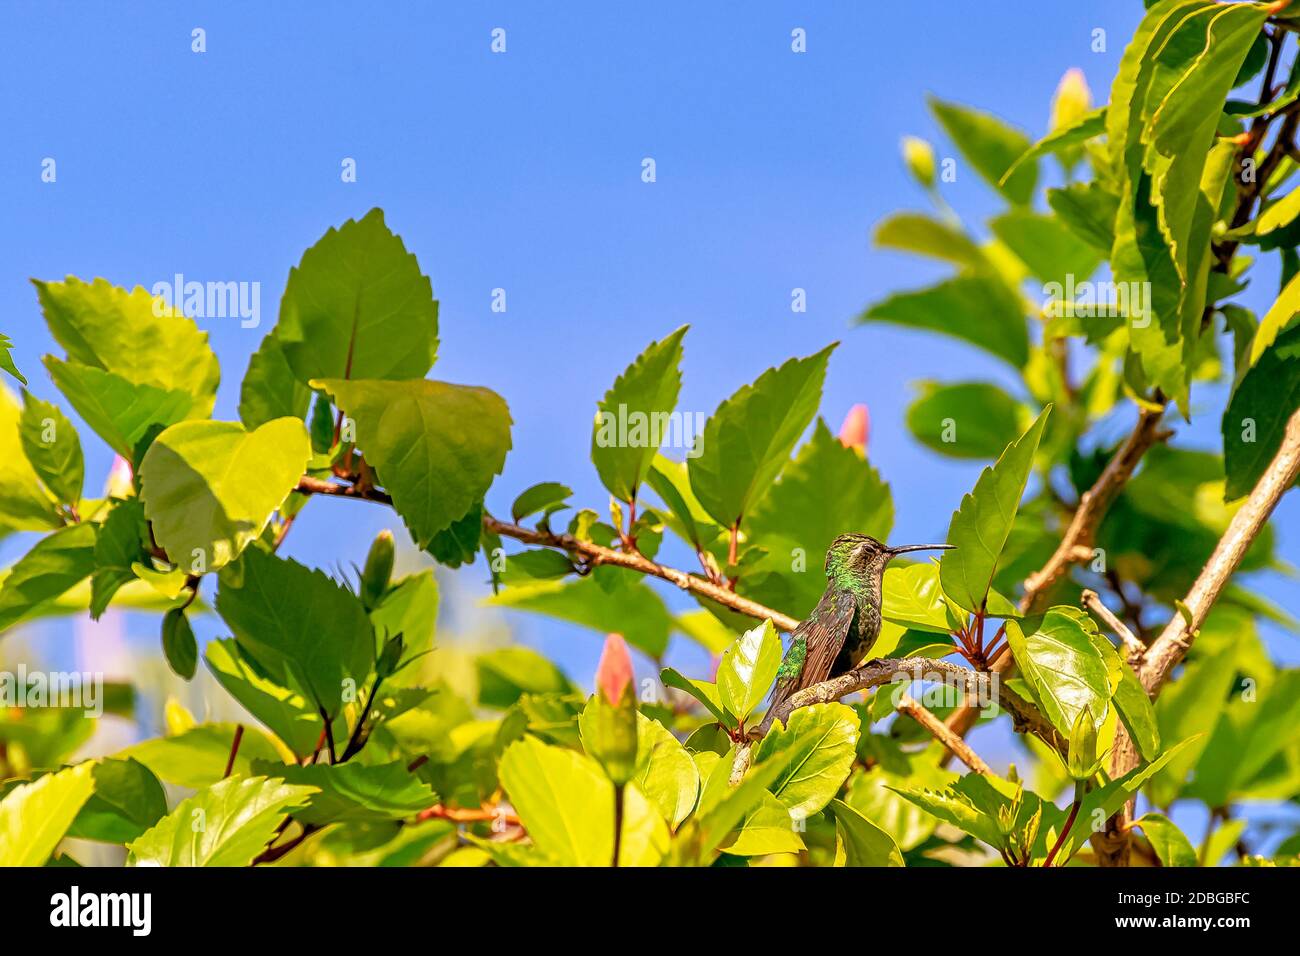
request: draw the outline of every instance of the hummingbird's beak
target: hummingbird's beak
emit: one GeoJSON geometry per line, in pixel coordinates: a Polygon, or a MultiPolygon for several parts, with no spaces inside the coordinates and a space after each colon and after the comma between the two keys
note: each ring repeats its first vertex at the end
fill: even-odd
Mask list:
{"type": "Polygon", "coordinates": [[[955,546],[948,544],[917,544],[892,547],[888,549],[891,556],[895,556],[900,554],[917,551],[928,550],[943,550],[954,549],[955,546]]]}

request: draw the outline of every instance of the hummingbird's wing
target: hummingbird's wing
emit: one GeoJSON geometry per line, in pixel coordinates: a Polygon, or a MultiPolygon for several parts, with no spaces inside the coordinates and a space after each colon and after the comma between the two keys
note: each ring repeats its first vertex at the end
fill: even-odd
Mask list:
{"type": "Polygon", "coordinates": [[[798,691],[826,680],[836,659],[845,643],[856,613],[856,603],[852,594],[832,587],[827,589],[814,612],[800,624],[793,634],[772,695],[771,707],[774,707],[798,691]]]}

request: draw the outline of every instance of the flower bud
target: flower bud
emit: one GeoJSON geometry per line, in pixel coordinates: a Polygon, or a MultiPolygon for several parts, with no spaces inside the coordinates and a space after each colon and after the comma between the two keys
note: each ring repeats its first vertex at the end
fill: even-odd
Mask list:
{"type": "Polygon", "coordinates": [[[909,171],[924,188],[931,189],[935,186],[936,172],[934,151],[930,143],[917,137],[904,136],[901,142],[902,154],[909,171]]]}
{"type": "Polygon", "coordinates": [[[598,693],[610,704],[617,706],[622,704],[625,693],[631,686],[633,679],[633,669],[627,645],[623,637],[616,633],[609,633],[595,675],[598,693]]]}
{"type": "Polygon", "coordinates": [[[1071,730],[1067,761],[1067,769],[1071,777],[1078,782],[1086,780],[1097,774],[1102,762],[1097,755],[1097,730],[1091,710],[1086,704],[1076,718],[1071,730]]]}
{"type": "Polygon", "coordinates": [[[1071,125],[1090,110],[1092,101],[1091,93],[1083,73],[1079,68],[1070,68],[1061,78],[1053,98],[1050,127],[1052,131],[1071,125]]]}
{"type": "Polygon", "coordinates": [[[855,404],[849,411],[844,420],[839,433],[839,440],[846,447],[856,449],[865,453],[867,442],[869,437],[870,421],[868,409],[865,404],[855,404]]]}
{"type": "Polygon", "coordinates": [[[370,549],[360,581],[360,597],[368,611],[376,607],[387,590],[394,564],[395,556],[394,538],[391,531],[384,529],[377,535],[370,549]]]}

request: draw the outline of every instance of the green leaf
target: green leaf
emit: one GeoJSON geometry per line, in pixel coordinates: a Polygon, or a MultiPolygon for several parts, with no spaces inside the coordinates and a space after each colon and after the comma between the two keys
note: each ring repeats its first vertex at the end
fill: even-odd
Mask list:
{"type": "Polygon", "coordinates": [[[250,430],[277,418],[290,417],[305,419],[312,396],[311,389],[297,379],[289,365],[276,332],[272,331],[266,335],[258,349],[251,357],[240,390],[239,417],[244,426],[250,430]]]}
{"type": "Polygon", "coordinates": [[[1300,216],[1300,190],[1294,189],[1284,196],[1271,202],[1257,218],[1253,235],[1262,236],[1289,225],[1300,216]]]}
{"type": "Polygon", "coordinates": [[[1226,475],[1225,500],[1234,500],[1248,494],[1258,482],[1281,446],[1288,420],[1300,405],[1300,327],[1283,332],[1273,347],[1267,350],[1247,371],[1234,390],[1223,415],[1224,463],[1226,475]]]}
{"type": "Polygon", "coordinates": [[[290,785],[277,778],[239,776],[223,780],[180,802],[172,812],[128,846],[130,865],[240,867],[249,865],[274,838],[281,823],[290,810],[303,805],[314,791],[313,787],[290,785]]]}
{"type": "Polygon", "coordinates": [[[1017,664],[1033,689],[1046,717],[1061,735],[1068,738],[1080,712],[1087,706],[1096,721],[1100,722],[1107,712],[1112,692],[1112,678],[1119,679],[1095,645],[1096,625],[1084,612],[1074,607],[1060,606],[1049,609],[1045,614],[1021,620],[1008,619],[1006,633],[1007,639],[1017,664]]]}
{"type": "Polygon", "coordinates": [[[196,672],[198,656],[197,642],[183,608],[178,607],[170,609],[164,616],[162,626],[162,647],[165,659],[173,672],[187,681],[191,680],[196,672]]]}
{"type": "Polygon", "coordinates": [[[148,532],[142,503],[137,497],[115,502],[101,526],[94,546],[94,565],[90,611],[93,618],[99,619],[121,587],[137,579],[133,566],[147,562],[151,559],[145,549],[145,538],[148,532]]]}
{"type": "Polygon", "coordinates": [[[748,539],[768,551],[768,558],[743,573],[739,589],[744,594],[802,619],[816,605],[826,584],[819,573],[822,558],[836,536],[848,528],[886,540],[893,524],[894,512],[890,489],[873,466],[857,450],[845,447],[819,418],[810,437],[773,486],[759,500],[747,522],[748,539]],[[803,557],[807,570],[795,572],[792,567],[796,558],[803,557]],[[835,502],[835,508],[827,508],[827,502],[835,502]]]}
{"type": "Polygon", "coordinates": [[[738,524],[761,494],[779,474],[799,438],[816,413],[829,356],[834,345],[806,358],[791,360],[762,374],[754,384],[743,387],[720,405],[697,440],[689,471],[691,488],[707,513],[726,528],[738,524]]]}
{"type": "Polygon", "coordinates": [[[829,804],[835,819],[837,839],[836,864],[851,867],[901,867],[905,865],[901,852],[891,836],[852,807],[840,800],[834,798],[829,804]]]}
{"type": "Polygon", "coordinates": [[[325,390],[356,424],[358,441],[368,464],[374,467],[418,547],[425,548],[437,533],[451,526],[484,497],[495,475],[500,473],[510,446],[510,417],[505,401],[489,389],[424,380],[398,381],[313,380],[312,385],[325,390]]]}
{"type": "Polygon", "coordinates": [[[1057,218],[1018,208],[989,221],[992,231],[1050,291],[1054,284],[1064,288],[1070,283],[1081,284],[1096,271],[1102,259],[1101,253],[1091,244],[1077,237],[1069,227],[1057,218]]]}
{"type": "Polygon", "coordinates": [[[208,345],[208,334],[200,331],[194,321],[168,306],[141,287],[128,292],[99,278],[88,284],[70,275],[63,283],[33,280],[47,323],[54,338],[66,349],[70,362],[101,369],[134,384],[154,386],[165,391],[179,391],[190,395],[203,416],[211,411],[220,374],[217,359],[208,345]]]}
{"type": "MultiPolygon", "coordinates": [[[[133,758],[143,764],[162,781],[188,788],[202,788],[221,780],[225,774],[237,728],[234,723],[209,723],[194,726],[173,736],[146,739],[113,755],[120,759],[133,758]]],[[[267,737],[255,728],[246,728],[232,768],[233,775],[248,774],[253,759],[276,760],[280,756],[267,737]]]]}
{"type": "Polygon", "coordinates": [[[432,537],[425,549],[434,560],[448,567],[455,568],[473,562],[481,545],[487,553],[496,545],[489,545],[483,526],[483,502],[478,502],[463,516],[457,519],[449,526],[432,537]]]}
{"type": "Polygon", "coordinates": [[[769,619],[764,621],[737,638],[724,653],[717,671],[716,680],[722,703],[742,724],[766,696],[771,687],[781,663],[782,645],[769,619]]]}
{"type": "Polygon", "coordinates": [[[869,308],[858,317],[858,323],[882,322],[943,333],[977,346],[1019,368],[1025,367],[1029,356],[1029,341],[1025,316],[1025,305],[1018,294],[1001,279],[989,274],[960,275],[929,287],[895,294],[869,308]]]}
{"type": "Polygon", "coordinates": [[[439,586],[431,569],[403,578],[394,585],[369,615],[377,635],[404,635],[408,655],[428,650],[432,645],[440,601],[439,586]]]}
{"type": "Polygon", "coordinates": [[[406,769],[407,760],[399,760],[387,764],[367,765],[356,762],[335,765],[315,764],[304,766],[263,761],[254,763],[253,773],[271,776],[282,776],[287,783],[314,789],[305,807],[291,811],[294,818],[304,823],[317,825],[398,820],[412,816],[438,802],[438,798],[430,786],[406,769]]]}
{"type": "Polygon", "coordinates": [[[663,501],[668,510],[664,515],[666,523],[685,541],[697,550],[703,550],[704,544],[719,532],[691,491],[689,477],[685,464],[669,460],[660,455],[655,460],[646,477],[647,482],[663,501]]]}
{"type": "Polygon", "coordinates": [[[893,215],[880,222],[873,232],[872,241],[878,247],[910,252],[952,262],[960,266],[980,269],[989,267],[988,259],[978,245],[961,230],[949,223],[924,214],[905,212],[893,215]]]}
{"type": "Polygon", "coordinates": [[[29,393],[24,393],[24,406],[20,427],[23,450],[37,475],[60,503],[74,505],[80,501],[84,476],[84,460],[79,438],[73,425],[54,404],[40,400],[29,393]]]}
{"type": "Polygon", "coordinates": [[[1140,359],[1141,370],[1148,382],[1162,387],[1177,400],[1186,402],[1187,378],[1183,363],[1179,309],[1184,284],[1170,243],[1177,241],[1167,220],[1156,207],[1160,197],[1149,173],[1155,167],[1143,164],[1148,152],[1147,127],[1166,95],[1206,45],[1206,26],[1214,12],[1225,8],[1198,0],[1166,0],[1149,10],[1123,56],[1113,88],[1107,114],[1107,142],[1112,164],[1118,173],[1117,193],[1120,198],[1114,229],[1115,240],[1110,259],[1115,281],[1121,288],[1150,290],[1141,310],[1128,316],[1132,354],[1140,359]]]}
{"type": "Polygon", "coordinates": [[[858,715],[844,704],[813,704],[794,710],[786,727],[777,720],[756,748],[754,760],[758,765],[778,753],[791,758],[787,768],[769,788],[793,813],[807,817],[823,809],[839,790],[852,768],[860,726],[858,715]]]}
{"type": "Polygon", "coordinates": [[[152,384],[134,383],[116,374],[91,366],[62,361],[52,356],[45,356],[44,363],[53,381],[81,417],[112,449],[129,461],[137,461],[136,447],[150,436],[169,426],[194,417],[202,418],[207,414],[190,393],[179,389],[165,389],[152,384]]]}
{"type": "Polygon", "coordinates": [[[84,522],[66,527],[42,539],[10,568],[0,584],[0,634],[26,618],[39,614],[44,608],[74,586],[91,575],[95,567],[96,528],[92,523],[84,522]]]}
{"type": "Polygon", "coordinates": [[[316,707],[334,716],[340,712],[347,688],[360,688],[369,676],[374,660],[376,638],[360,599],[323,573],[256,547],[246,550],[238,564],[222,573],[215,606],[241,646],[278,684],[305,692],[316,707]]]}
{"type": "Polygon", "coordinates": [[[1245,819],[1235,819],[1226,821],[1216,829],[1204,840],[1198,853],[1198,862],[1203,859],[1208,866],[1217,866],[1228,852],[1235,848],[1247,826],[1249,821],[1245,819]]]}
{"type": "Polygon", "coordinates": [[[1188,30],[1203,49],[1156,108],[1143,139],[1150,144],[1145,164],[1153,179],[1152,200],[1159,210],[1161,222],[1182,275],[1187,279],[1188,240],[1206,160],[1206,152],[1214,142],[1218,117],[1242,63],[1269,14],[1263,4],[1238,4],[1220,8],[1209,16],[1202,31],[1200,23],[1188,30]]]}
{"type": "Polygon", "coordinates": [[[529,487],[517,497],[511,507],[512,520],[517,523],[534,514],[545,511],[547,512],[563,504],[573,493],[572,489],[558,482],[542,482],[529,487]]]}
{"type": "Polygon", "coordinates": [[[932,450],[956,458],[996,458],[1013,438],[1023,433],[1029,413],[1023,406],[999,387],[988,383],[974,382],[948,384],[931,381],[917,383],[920,393],[907,412],[908,428],[917,439],[932,450]]]}
{"type": "Polygon", "coordinates": [[[1168,867],[1193,867],[1198,865],[1196,850],[1180,829],[1165,816],[1155,813],[1147,813],[1135,821],[1135,825],[1141,828],[1155,851],[1162,865],[1168,867]]]}
{"type": "Polygon", "coordinates": [[[106,758],[95,763],[93,769],[94,789],[67,832],[70,837],[122,844],[135,840],[167,813],[166,795],[157,777],[138,760],[106,758]]]}
{"type": "MultiPolygon", "coordinates": [[[[613,857],[614,787],[596,762],[573,751],[546,745],[528,736],[510,745],[502,756],[499,769],[500,780],[536,848],[560,865],[579,866],[610,866],[613,857]]],[[[625,866],[651,866],[657,864],[668,850],[669,836],[667,824],[634,784],[624,787],[624,809],[619,864],[625,866]]]]}
{"type": "Polygon", "coordinates": [[[719,722],[728,727],[735,727],[736,719],[728,713],[723,702],[717,684],[685,677],[673,668],[664,668],[661,672],[661,679],[665,686],[681,690],[694,698],[705,706],[719,722]]]}
{"type": "Polygon", "coordinates": [[[1022,153],[1000,178],[999,185],[1005,185],[1016,175],[1025,164],[1036,161],[1040,157],[1068,150],[1072,147],[1081,145],[1105,132],[1106,116],[1106,107],[1100,107],[1079,115],[1071,122],[1056,129],[1022,153]]]}
{"type": "Polygon", "coordinates": [[[726,754],[711,761],[712,768],[707,770],[704,761],[700,764],[702,773],[707,773],[696,814],[682,831],[684,838],[678,843],[685,861],[706,865],[716,854],[717,850],[733,839],[732,831],[769,799],[768,788],[789,771],[789,765],[797,755],[777,752],[763,764],[751,766],[738,786],[731,786],[729,780],[735,756],[734,746],[726,754]]]}
{"type": "Polygon", "coordinates": [[[889,787],[903,798],[933,816],[958,828],[995,848],[1002,846],[1002,838],[997,819],[985,809],[977,806],[971,797],[955,786],[941,790],[926,788],[889,787]]]}
{"type": "Polygon", "coordinates": [[[1186,665],[1179,677],[1165,687],[1155,705],[1160,735],[1163,740],[1179,739],[1191,742],[1168,765],[1168,769],[1152,780],[1148,792],[1156,806],[1167,806],[1179,796],[1210,741],[1212,733],[1224,713],[1227,696],[1236,678],[1238,649],[1232,642],[1186,665]]]}
{"type": "Polygon", "coordinates": [[[42,487],[39,478],[22,450],[21,427],[22,414],[16,402],[8,390],[0,386],[0,530],[46,530],[63,526],[64,521],[50,497],[42,487]]]}
{"type": "Polygon", "coordinates": [[[232,638],[208,641],[204,656],[209,670],[220,685],[254,717],[267,727],[297,755],[303,757],[311,754],[320,736],[323,723],[318,711],[303,694],[278,684],[261,673],[256,665],[232,638]]]}
{"type": "Polygon", "coordinates": [[[886,620],[902,626],[928,632],[948,635],[952,629],[952,620],[940,586],[938,565],[932,563],[891,566],[885,570],[882,589],[882,615],[886,620]]]}
{"type": "Polygon", "coordinates": [[[480,654],[474,660],[479,685],[478,700],[480,706],[504,710],[512,706],[525,694],[571,694],[577,689],[554,664],[534,650],[524,647],[506,647],[480,654]]]}
{"type": "Polygon", "coordinates": [[[699,773],[687,750],[665,726],[657,721],[637,713],[638,741],[635,772],[632,780],[638,788],[658,809],[670,827],[676,828],[689,816],[695,806],[700,787],[699,773]]]}
{"type": "Polygon", "coordinates": [[[931,97],[929,103],[931,110],[948,135],[979,175],[1014,203],[1025,206],[1030,201],[1037,178],[1037,162],[1031,159],[1025,162],[1002,183],[1003,176],[1029,149],[1031,144],[1027,137],[988,114],[931,97]]]}
{"type": "Polygon", "coordinates": [[[1075,235],[1108,255],[1114,243],[1114,225],[1119,203],[1118,197],[1098,182],[1085,183],[1073,183],[1060,188],[1052,188],[1047,191],[1048,204],[1059,220],[1072,230],[1075,235]]]}
{"type": "Polygon", "coordinates": [[[264,530],[272,515],[297,484],[311,455],[309,440],[302,421],[284,417],[265,424],[248,433],[239,423],[208,421],[186,422],[169,427],[153,441],[140,466],[141,498],[156,539],[173,563],[194,574],[219,569],[234,560],[264,530]]]}
{"type": "Polygon", "coordinates": [[[331,227],[291,270],[282,301],[276,333],[288,363],[300,383],[320,379],[420,379],[432,368],[437,354],[438,308],[429,279],[421,273],[416,257],[407,251],[401,239],[387,228],[382,210],[375,208],[359,221],[349,220],[337,229],[331,227]]]}
{"type": "Polygon", "coordinates": [[[592,576],[572,580],[542,581],[535,584],[511,586],[484,601],[485,605],[530,611],[589,627],[601,633],[618,632],[633,646],[656,659],[666,650],[673,627],[673,619],[659,595],[634,572],[610,568],[622,573],[619,584],[614,591],[607,590],[592,576]]]}
{"type": "Polygon", "coordinates": [[[1139,752],[1145,761],[1155,759],[1159,752],[1160,738],[1154,707],[1131,667],[1123,666],[1121,670],[1121,682],[1114,692],[1113,698],[1119,715],[1130,735],[1138,746],[1139,752]]]}
{"type": "Polygon", "coordinates": [[[682,339],[688,327],[682,326],[664,339],[650,344],[618,378],[599,404],[593,431],[591,451],[592,459],[603,485],[620,501],[633,501],[660,446],[669,438],[670,414],[675,408],[681,382],[679,365],[682,357],[682,339]]]}
{"type": "Polygon", "coordinates": [[[0,334],[0,368],[9,374],[25,387],[29,384],[24,375],[18,370],[11,354],[13,346],[12,341],[7,335],[0,334]]]}
{"type": "Polygon", "coordinates": [[[56,773],[47,774],[32,782],[13,788],[0,803],[0,867],[44,866],[94,790],[93,762],[85,762],[56,773]]]}
{"type": "Polygon", "coordinates": [[[798,820],[785,805],[769,793],[764,793],[758,805],[748,813],[737,828],[718,847],[732,856],[764,856],[776,853],[797,853],[807,849],[798,832],[798,820]]]}
{"type": "Polygon", "coordinates": [[[947,540],[955,549],[944,553],[940,562],[940,576],[944,593],[963,608],[973,612],[983,607],[1003,550],[1011,531],[1050,409],[1049,405],[1020,438],[1008,446],[996,463],[982,471],[972,492],[964,496],[950,523],[947,540]]]}
{"type": "Polygon", "coordinates": [[[1255,366],[1300,310],[1300,273],[1287,282],[1260,322],[1250,346],[1250,365],[1255,366]]]}

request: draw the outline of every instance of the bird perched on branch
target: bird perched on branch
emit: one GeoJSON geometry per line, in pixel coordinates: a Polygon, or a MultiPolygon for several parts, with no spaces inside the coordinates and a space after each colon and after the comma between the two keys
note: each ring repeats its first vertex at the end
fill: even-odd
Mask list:
{"type": "Polygon", "coordinates": [[[779,671],[768,714],[796,692],[851,670],[864,660],[878,638],[881,622],[883,575],[888,562],[897,555],[920,550],[951,549],[951,544],[927,544],[890,547],[867,534],[851,533],[838,536],[827,552],[825,566],[828,586],[816,608],[795,630],[779,671]]]}

